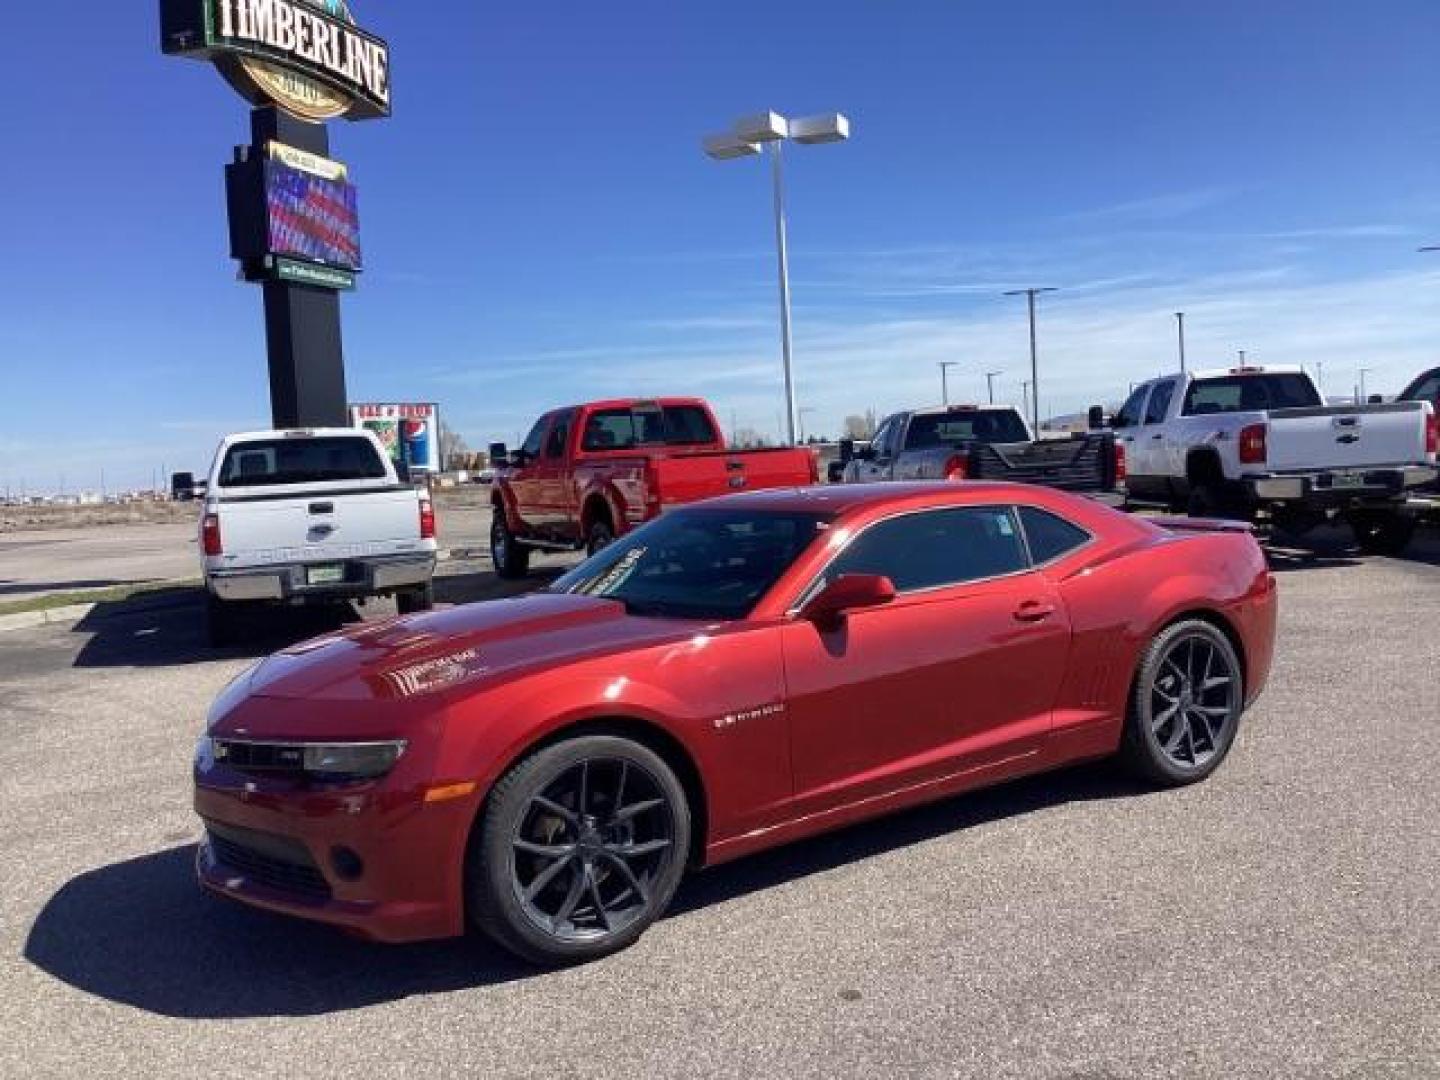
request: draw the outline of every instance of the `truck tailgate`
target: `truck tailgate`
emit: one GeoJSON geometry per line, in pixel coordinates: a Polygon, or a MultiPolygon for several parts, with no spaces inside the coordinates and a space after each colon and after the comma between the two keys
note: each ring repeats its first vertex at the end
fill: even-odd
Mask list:
{"type": "Polygon", "coordinates": [[[1266,442],[1266,467],[1275,470],[1351,469],[1372,466],[1412,464],[1426,461],[1426,404],[1422,402],[1399,402],[1361,407],[1321,407],[1271,411],[1266,442]]]}
{"type": "Polygon", "coordinates": [[[223,500],[218,505],[225,560],[240,565],[261,565],[299,561],[318,562],[374,555],[397,554],[421,550],[418,496],[409,485],[389,489],[358,492],[319,492],[292,497],[242,497],[223,500]]]}
{"type": "Polygon", "coordinates": [[[1065,439],[1048,439],[1025,444],[977,444],[972,452],[970,474],[971,479],[998,480],[1035,484],[1070,491],[1109,491],[1117,485],[1113,436],[1108,434],[1084,434],[1065,439]]]}
{"type": "Polygon", "coordinates": [[[815,456],[807,448],[776,448],[744,451],[713,451],[656,458],[651,463],[652,477],[663,506],[676,505],[736,492],[794,486],[808,486],[815,481],[815,456]]]}

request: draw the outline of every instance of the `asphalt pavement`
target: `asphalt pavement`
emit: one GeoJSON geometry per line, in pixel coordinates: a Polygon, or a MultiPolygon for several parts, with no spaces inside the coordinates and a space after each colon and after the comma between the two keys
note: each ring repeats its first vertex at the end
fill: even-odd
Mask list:
{"type": "MultiPolygon", "coordinates": [[[[1434,749],[1440,694],[1434,635],[1440,603],[1440,543],[1431,536],[1406,559],[1362,559],[1332,536],[1320,549],[1277,550],[1283,613],[1275,675],[1224,767],[1209,783],[1175,792],[1146,791],[1102,766],[1068,770],[933,806],[698,874],[682,888],[676,910],[629,952],[580,969],[538,974],[475,939],[401,947],[373,945],[201,896],[191,870],[197,827],[189,805],[189,758],[209,701],[250,659],[205,649],[197,600],[183,594],[97,609],[81,625],[0,634],[0,1076],[97,1076],[874,1077],[1414,1077],[1440,1075],[1440,834],[1434,749]]],[[[461,601],[504,592],[480,560],[455,566],[443,595],[461,601]]],[[[253,653],[319,628],[282,623],[253,653]]]]}

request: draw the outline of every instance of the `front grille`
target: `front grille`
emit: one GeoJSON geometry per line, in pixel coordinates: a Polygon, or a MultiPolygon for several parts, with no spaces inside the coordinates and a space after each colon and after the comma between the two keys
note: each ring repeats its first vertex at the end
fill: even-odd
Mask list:
{"type": "Polygon", "coordinates": [[[216,739],[214,743],[216,759],[239,771],[301,774],[304,767],[304,747],[296,744],[237,741],[216,739]]]}
{"type": "Polygon", "coordinates": [[[210,846],[217,862],[258,883],[277,890],[313,899],[329,899],[332,894],[330,886],[303,845],[289,838],[207,822],[207,829],[210,846]]]}

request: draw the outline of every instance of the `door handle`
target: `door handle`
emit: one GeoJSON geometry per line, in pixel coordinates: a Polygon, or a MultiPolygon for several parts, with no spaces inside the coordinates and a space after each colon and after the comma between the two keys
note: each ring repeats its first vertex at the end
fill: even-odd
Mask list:
{"type": "Polygon", "coordinates": [[[1022,603],[1014,610],[1013,615],[1016,620],[1022,622],[1039,622],[1045,620],[1055,613],[1056,609],[1055,605],[1047,602],[1031,600],[1022,603]]]}
{"type": "Polygon", "coordinates": [[[1164,438],[1164,436],[1162,433],[1158,433],[1151,436],[1152,440],[1160,440],[1164,438]]]}

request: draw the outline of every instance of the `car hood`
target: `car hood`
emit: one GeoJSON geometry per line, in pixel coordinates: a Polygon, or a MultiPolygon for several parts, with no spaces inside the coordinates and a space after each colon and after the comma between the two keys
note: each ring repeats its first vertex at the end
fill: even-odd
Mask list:
{"type": "Polygon", "coordinates": [[[437,703],[472,691],[479,683],[489,683],[535,669],[552,667],[588,657],[664,643],[693,635],[700,623],[684,620],[633,617],[617,602],[573,595],[535,594],[527,597],[478,603],[357,628],[305,642],[269,657],[253,672],[244,690],[250,698],[371,701],[434,697],[437,703]]]}

